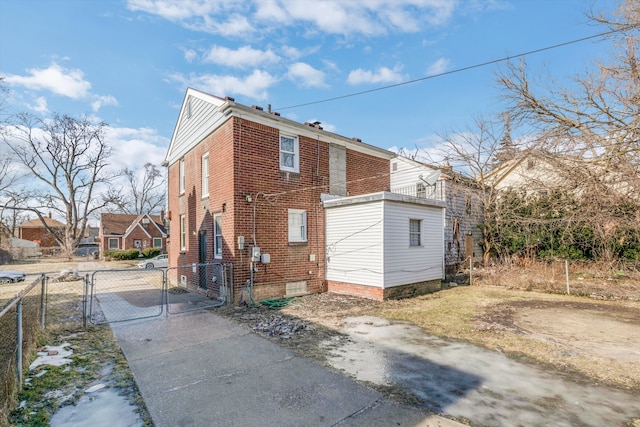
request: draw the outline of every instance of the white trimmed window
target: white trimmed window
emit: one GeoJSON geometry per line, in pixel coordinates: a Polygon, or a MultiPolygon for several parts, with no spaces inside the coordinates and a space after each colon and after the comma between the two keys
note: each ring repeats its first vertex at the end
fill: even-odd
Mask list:
{"type": "Polygon", "coordinates": [[[117,238],[109,238],[108,241],[108,249],[111,250],[118,250],[119,248],[119,239],[117,238]]]}
{"type": "Polygon", "coordinates": [[[289,209],[288,212],[288,238],[289,242],[307,242],[307,216],[305,210],[289,209]]]}
{"type": "Polygon", "coordinates": [[[410,219],[409,228],[410,246],[421,246],[421,220],[415,219],[410,219]]]}
{"type": "Polygon", "coordinates": [[[297,136],[284,135],[280,135],[280,170],[290,172],[299,173],[299,141],[297,136]]]}
{"type": "Polygon", "coordinates": [[[214,258],[218,259],[222,259],[222,249],[223,245],[222,230],[222,215],[219,213],[214,214],[214,258]]]}
{"type": "Polygon", "coordinates": [[[201,166],[202,186],[202,198],[209,197],[209,153],[206,153],[202,158],[201,166]]]}
{"type": "Polygon", "coordinates": [[[185,162],[182,158],[179,162],[179,193],[182,194],[185,192],[185,162]]]}
{"type": "Polygon", "coordinates": [[[153,238],[153,248],[162,248],[162,238],[153,238]]]}
{"type": "Polygon", "coordinates": [[[187,250],[186,249],[186,216],[184,215],[180,215],[180,245],[181,251],[187,250]]]}

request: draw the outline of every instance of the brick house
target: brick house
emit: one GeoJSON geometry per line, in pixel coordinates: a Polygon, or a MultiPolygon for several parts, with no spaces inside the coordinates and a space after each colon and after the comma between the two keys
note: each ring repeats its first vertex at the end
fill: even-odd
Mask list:
{"type": "Polygon", "coordinates": [[[99,235],[99,243],[101,247],[101,253],[110,250],[122,250],[135,248],[141,250],[148,248],[157,248],[164,254],[167,250],[167,240],[168,234],[163,222],[162,215],[139,214],[141,215],[129,214],[102,213],[100,218],[99,235]]]}
{"type": "MultiPolygon", "coordinates": [[[[254,301],[330,290],[369,296],[361,287],[350,287],[349,282],[327,281],[325,208],[323,204],[337,198],[357,197],[390,191],[390,159],[396,157],[394,153],[364,143],[356,138],[349,138],[323,130],[319,123],[298,123],[256,106],[250,107],[236,103],[232,98],[221,98],[189,88],[185,96],[164,164],[168,169],[167,217],[170,224],[169,265],[173,267],[213,262],[233,264],[233,279],[232,290],[235,302],[250,295],[254,301]]],[[[337,226],[338,231],[351,227],[356,231],[361,218],[353,217],[345,221],[342,215],[337,226]]],[[[375,292],[375,298],[383,298],[385,293],[375,292]]],[[[210,289],[209,284],[203,282],[202,288],[210,289]]],[[[342,210],[342,206],[335,206],[336,213],[342,210]]]]}
{"type": "MultiPolygon", "coordinates": [[[[38,243],[41,248],[60,248],[58,243],[50,232],[42,223],[41,219],[37,218],[23,223],[18,226],[18,238],[38,243]]],[[[61,236],[64,236],[66,225],[48,216],[43,218],[49,228],[61,236]]]]}

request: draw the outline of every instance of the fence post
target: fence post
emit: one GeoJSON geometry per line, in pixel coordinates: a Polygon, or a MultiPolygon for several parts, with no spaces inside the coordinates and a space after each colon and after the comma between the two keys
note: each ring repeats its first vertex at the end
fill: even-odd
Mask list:
{"type": "Polygon", "coordinates": [[[87,327],[88,308],[89,278],[89,273],[86,273],[85,276],[84,284],[85,284],[84,288],[83,301],[82,300],[83,306],[83,327],[86,331],[87,327]]]}
{"type": "Polygon", "coordinates": [[[22,389],[22,380],[23,376],[22,369],[22,355],[23,351],[22,344],[23,339],[22,316],[22,298],[20,298],[17,304],[16,312],[17,344],[16,362],[17,370],[16,368],[18,391],[19,393],[22,389]]]}
{"type": "Polygon", "coordinates": [[[473,273],[472,274],[473,266],[473,258],[471,255],[469,258],[470,262],[469,271],[469,283],[470,287],[472,285],[472,281],[473,273]]]}
{"type": "Polygon", "coordinates": [[[570,295],[569,275],[568,262],[568,260],[565,260],[565,270],[566,284],[567,294],[570,295]]]}
{"type": "Polygon", "coordinates": [[[45,273],[41,274],[41,301],[40,314],[41,312],[40,321],[40,325],[43,330],[45,328],[46,314],[46,308],[47,304],[45,302],[46,295],[47,293],[46,286],[45,273]]]}

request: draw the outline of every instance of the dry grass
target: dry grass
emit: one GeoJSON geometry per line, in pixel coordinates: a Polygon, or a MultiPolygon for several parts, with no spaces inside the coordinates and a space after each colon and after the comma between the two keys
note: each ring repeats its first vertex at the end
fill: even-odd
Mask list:
{"type": "MultiPolygon", "coordinates": [[[[111,330],[108,325],[90,326],[85,330],[83,326],[83,306],[84,280],[63,282],[49,281],[47,286],[46,329],[39,332],[38,345],[58,345],[65,341],[70,343],[74,351],[71,369],[46,367],[47,373],[41,377],[35,376],[39,371],[25,372],[25,379],[29,379],[17,399],[22,402],[21,408],[11,414],[11,425],[22,426],[48,425],[50,416],[60,407],[74,403],[82,396],[87,386],[98,381],[119,390],[120,395],[126,395],[129,401],[137,407],[145,425],[150,425],[151,421],[123,355],[111,330]]],[[[77,270],[79,262],[48,261],[11,264],[11,269],[19,269],[30,274],[56,272],[64,270],[77,270]]],[[[109,268],[118,269],[130,267],[130,263],[109,264],[109,268]]],[[[6,417],[3,422],[0,418],[0,425],[8,425],[6,417]]],[[[25,366],[36,356],[32,353],[25,366]]]]}

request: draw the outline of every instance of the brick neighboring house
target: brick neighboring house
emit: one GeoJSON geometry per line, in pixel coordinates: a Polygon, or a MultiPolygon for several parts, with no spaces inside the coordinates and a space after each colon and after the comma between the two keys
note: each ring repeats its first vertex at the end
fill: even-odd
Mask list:
{"type": "Polygon", "coordinates": [[[142,214],[138,215],[132,214],[125,214],[103,213],[101,215],[99,231],[99,240],[102,253],[109,250],[115,250],[136,249],[143,250],[147,248],[158,248],[163,254],[167,249],[167,231],[162,220],[162,215],[158,215],[142,214]]]}
{"type": "MultiPolygon", "coordinates": [[[[51,233],[44,226],[39,218],[22,223],[18,227],[18,238],[35,242],[39,244],[41,249],[59,249],[59,244],[51,233]]],[[[60,236],[64,236],[66,225],[48,216],[43,218],[47,225],[55,232],[60,234],[60,236]]]]}
{"type": "MultiPolygon", "coordinates": [[[[366,202],[366,194],[377,193],[380,207],[389,200],[390,180],[390,159],[396,157],[394,153],[366,144],[355,138],[348,138],[323,130],[319,123],[299,123],[282,117],[277,113],[263,111],[260,107],[250,107],[189,88],[185,95],[164,164],[168,169],[168,218],[170,222],[169,265],[173,267],[215,261],[233,264],[233,293],[235,302],[249,288],[254,301],[331,290],[370,296],[362,277],[352,282],[347,278],[341,282],[327,280],[325,208],[322,204],[337,198],[364,197],[332,206],[332,212],[340,213],[366,202]]],[[[337,215],[334,233],[342,242],[352,233],[358,234],[364,217],[337,215]]],[[[374,298],[385,298],[384,280],[375,285],[374,298]]],[[[436,235],[437,254],[441,252],[442,219],[434,225],[441,230],[436,235]]],[[[409,247],[409,218],[404,218],[401,223],[406,230],[406,247],[409,247]]],[[[437,278],[441,277],[442,261],[435,268],[437,278]]],[[[382,212],[376,202],[372,206],[376,216],[382,212]]],[[[202,288],[209,289],[209,284],[196,277],[202,288]]],[[[390,202],[403,204],[399,199],[390,202]]],[[[420,248],[411,248],[416,254],[420,248]]]]}

